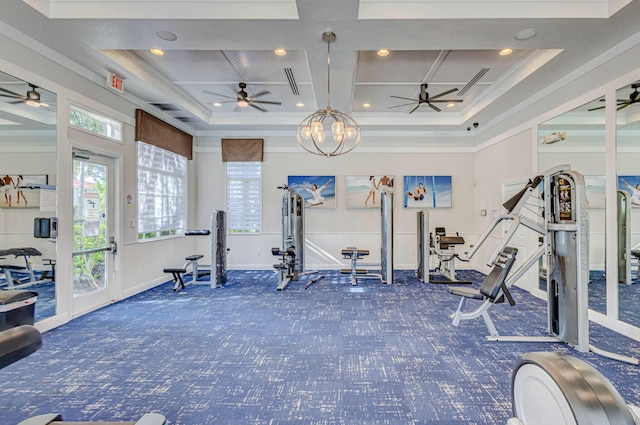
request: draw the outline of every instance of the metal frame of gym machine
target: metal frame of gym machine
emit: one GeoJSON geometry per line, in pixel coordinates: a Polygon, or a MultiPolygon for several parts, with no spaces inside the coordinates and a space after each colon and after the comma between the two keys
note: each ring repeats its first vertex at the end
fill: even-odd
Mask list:
{"type": "Polygon", "coordinates": [[[458,326],[461,320],[470,320],[482,316],[490,334],[486,339],[495,341],[530,342],[563,342],[582,352],[590,351],[601,356],[632,364],[639,364],[637,359],[601,350],[589,344],[588,293],[589,271],[588,222],[584,177],[579,173],[570,169],[567,164],[548,170],[528,183],[521,191],[503,204],[508,212],[495,219],[467,254],[470,259],[489,237],[495,228],[503,221],[512,222],[487,264],[491,266],[498,255],[507,245],[521,224],[543,236],[544,243],[506,279],[505,285],[508,289],[533,266],[538,264],[541,257],[546,254],[548,267],[547,276],[547,330],[550,336],[500,336],[487,311],[494,303],[487,299],[474,311],[462,312],[467,298],[463,298],[453,320],[453,325],[458,326]],[[520,214],[541,182],[544,184],[544,223],[540,224],[520,214]]]}
{"type": "Polygon", "coordinates": [[[199,278],[206,275],[209,271],[210,280],[209,284],[211,288],[218,288],[224,285],[227,281],[226,259],[228,250],[226,246],[226,212],[223,210],[213,210],[211,218],[211,231],[201,230],[188,231],[184,233],[191,236],[206,235],[210,236],[210,251],[211,255],[209,264],[198,264],[197,260],[203,256],[201,255],[194,256],[195,260],[189,258],[183,267],[186,271],[188,265],[192,264],[192,280],[190,284],[195,285],[207,285],[206,281],[200,281],[199,278]]]}
{"type": "Polygon", "coordinates": [[[227,283],[227,256],[228,250],[226,244],[226,212],[222,210],[214,210],[212,214],[211,221],[211,267],[210,284],[212,288],[217,288],[227,283]]]}
{"type": "MultiPolygon", "coordinates": [[[[383,284],[393,284],[393,273],[394,269],[393,264],[393,193],[384,191],[380,193],[381,207],[380,206],[381,217],[381,260],[380,264],[374,263],[358,263],[361,257],[357,248],[349,247],[342,251],[343,258],[349,258],[351,261],[351,280],[354,287],[357,283],[357,279],[380,279],[383,284]],[[358,266],[367,267],[380,267],[381,274],[371,273],[358,273],[358,266]]],[[[365,252],[368,256],[368,249],[360,252],[365,252]]]]}
{"type": "Polygon", "coordinates": [[[292,280],[299,281],[299,276],[314,273],[318,271],[305,271],[305,229],[304,222],[305,206],[303,196],[296,192],[285,184],[277,188],[285,190],[282,200],[282,249],[276,248],[272,248],[272,254],[280,256],[283,262],[273,266],[278,271],[279,279],[277,290],[284,290],[292,280]]]}
{"type": "Polygon", "coordinates": [[[622,284],[631,285],[633,281],[631,265],[633,257],[631,243],[631,227],[630,223],[631,213],[630,209],[631,205],[630,197],[627,191],[617,190],[617,239],[618,277],[618,282],[622,284]]]}
{"type": "MultiPolygon", "coordinates": [[[[446,250],[440,250],[440,238],[436,237],[433,241],[433,246],[430,232],[429,231],[429,210],[422,210],[417,212],[417,264],[416,277],[423,283],[454,284],[471,284],[471,281],[461,281],[457,280],[455,265],[455,259],[457,258],[463,261],[469,261],[459,257],[455,250],[455,245],[460,245],[460,243],[451,244],[446,250]],[[430,273],[430,257],[432,253],[439,257],[440,263],[439,269],[440,273],[445,279],[436,281],[430,273]]],[[[462,238],[456,236],[456,239],[460,239],[464,243],[462,238]]]]}

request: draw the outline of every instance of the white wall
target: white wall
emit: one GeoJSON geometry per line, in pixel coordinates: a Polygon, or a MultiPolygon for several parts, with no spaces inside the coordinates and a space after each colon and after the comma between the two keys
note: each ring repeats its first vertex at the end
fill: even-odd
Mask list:
{"type": "MultiPolygon", "coordinates": [[[[340,251],[350,245],[370,250],[369,262],[380,262],[380,212],[376,209],[346,209],[345,204],[345,177],[349,175],[387,175],[395,177],[394,216],[394,263],[396,269],[412,269],[416,267],[416,217],[417,209],[402,208],[403,175],[452,175],[453,208],[430,209],[431,227],[446,227],[448,233],[458,233],[466,239],[474,233],[473,211],[474,197],[473,177],[474,161],[472,153],[449,154],[435,153],[397,154],[390,150],[383,153],[359,153],[355,151],[345,156],[328,159],[303,152],[270,152],[270,138],[265,138],[265,153],[263,167],[263,232],[259,235],[229,235],[227,244],[230,249],[228,264],[229,269],[271,269],[277,259],[271,254],[271,248],[281,246],[281,201],[284,192],[276,188],[286,182],[289,175],[336,175],[336,209],[306,209],[305,222],[307,240],[306,257],[307,268],[334,269],[347,262],[340,258],[340,251]]],[[[196,153],[198,189],[197,227],[208,228],[212,209],[225,209],[225,168],[219,150],[210,148],[196,153]]],[[[201,238],[198,242],[198,250],[209,256],[208,241],[201,238]]],[[[219,140],[208,139],[207,144],[219,144],[219,140]]],[[[289,144],[296,145],[292,137],[289,144]]]]}
{"type": "MultiPolygon", "coordinates": [[[[508,184],[525,184],[535,173],[532,168],[531,130],[526,130],[489,144],[474,156],[475,162],[474,186],[475,204],[473,214],[475,227],[477,232],[473,242],[492,224],[496,217],[506,212],[503,206],[503,185],[508,184]],[[487,216],[481,216],[480,210],[487,210],[487,216]]],[[[503,225],[499,224],[491,235],[472,259],[477,269],[487,273],[491,269],[485,264],[491,260],[491,255],[501,240],[503,225]]],[[[519,252],[517,265],[530,254],[527,252],[519,252]]],[[[519,286],[528,286],[532,282],[518,282],[519,286]]],[[[533,280],[532,275],[525,277],[533,280]]]]}

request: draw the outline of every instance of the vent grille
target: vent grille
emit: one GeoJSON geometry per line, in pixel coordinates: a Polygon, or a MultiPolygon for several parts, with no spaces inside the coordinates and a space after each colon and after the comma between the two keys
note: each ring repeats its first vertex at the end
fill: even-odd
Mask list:
{"type": "Polygon", "coordinates": [[[291,68],[284,68],[286,76],[293,94],[293,95],[298,96],[300,95],[298,88],[293,72],[291,68]]]}
{"type": "Polygon", "coordinates": [[[491,69],[489,68],[484,68],[476,74],[477,75],[470,80],[457,94],[457,96],[461,96],[463,95],[474,85],[491,69]]]}
{"type": "Polygon", "coordinates": [[[180,111],[181,109],[176,106],[172,104],[166,103],[151,103],[151,105],[163,111],[180,111]]]}
{"type": "Polygon", "coordinates": [[[188,123],[191,122],[198,122],[198,119],[197,119],[193,117],[174,117],[178,120],[182,122],[188,123]]]}

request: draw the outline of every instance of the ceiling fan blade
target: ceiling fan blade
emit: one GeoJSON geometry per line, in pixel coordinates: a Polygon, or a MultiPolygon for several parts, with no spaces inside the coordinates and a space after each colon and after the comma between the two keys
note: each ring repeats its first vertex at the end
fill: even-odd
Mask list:
{"type": "Polygon", "coordinates": [[[616,110],[619,111],[622,109],[626,108],[632,105],[629,103],[626,104],[624,104],[618,107],[616,110]]]}
{"type": "Polygon", "coordinates": [[[252,99],[250,97],[249,102],[251,103],[268,104],[276,105],[280,105],[282,104],[281,102],[269,101],[263,101],[252,99]]]}
{"type": "Polygon", "coordinates": [[[403,107],[415,104],[415,102],[410,102],[412,103],[409,103],[398,105],[388,107],[388,109],[396,108],[401,107],[403,107]]]}
{"type": "Polygon", "coordinates": [[[428,103],[428,106],[433,109],[437,112],[441,112],[441,109],[430,103],[428,103]]]}
{"type": "Polygon", "coordinates": [[[25,96],[19,94],[6,89],[0,87],[0,91],[7,93],[11,95],[16,98],[21,99],[25,98],[25,96]]]}
{"type": "Polygon", "coordinates": [[[259,110],[263,112],[267,112],[268,111],[264,108],[258,105],[256,105],[252,102],[250,102],[249,105],[250,106],[259,110]]]}
{"type": "Polygon", "coordinates": [[[462,99],[458,99],[448,100],[443,99],[433,100],[432,98],[428,100],[430,101],[428,102],[443,103],[447,103],[451,102],[456,103],[460,103],[464,101],[462,99]]]}
{"type": "Polygon", "coordinates": [[[25,103],[25,101],[23,100],[16,100],[18,101],[8,102],[10,104],[16,104],[25,103]]]}
{"type": "Polygon", "coordinates": [[[437,99],[441,97],[445,96],[454,92],[458,91],[458,88],[454,88],[434,96],[430,97],[429,100],[437,99]]]}
{"type": "Polygon", "coordinates": [[[237,96],[233,97],[231,96],[218,93],[212,92],[207,90],[203,90],[203,93],[209,94],[222,97],[225,98],[237,100],[237,96]]]}
{"type": "Polygon", "coordinates": [[[416,105],[409,113],[410,114],[412,113],[419,108],[420,104],[416,105]]]}
{"type": "Polygon", "coordinates": [[[252,96],[249,97],[254,98],[260,97],[264,95],[272,93],[270,91],[264,90],[252,96]]]}
{"type": "Polygon", "coordinates": [[[600,106],[602,107],[597,107],[588,109],[587,111],[591,111],[600,110],[605,108],[605,106],[600,106]]]}
{"type": "Polygon", "coordinates": [[[420,100],[418,99],[408,98],[404,97],[396,96],[391,95],[390,97],[395,98],[406,100],[409,100],[418,102],[420,100]]]}

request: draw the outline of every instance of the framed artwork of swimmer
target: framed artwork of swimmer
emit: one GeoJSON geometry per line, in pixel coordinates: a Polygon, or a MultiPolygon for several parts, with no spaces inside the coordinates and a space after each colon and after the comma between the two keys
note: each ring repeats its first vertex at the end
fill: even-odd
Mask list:
{"type": "Polygon", "coordinates": [[[301,195],[305,202],[305,208],[309,209],[328,208],[336,208],[335,189],[335,176],[288,176],[288,186],[293,190],[301,195]]]}
{"type": "Polygon", "coordinates": [[[403,205],[406,208],[452,208],[452,180],[451,176],[404,176],[403,205]]]}
{"type": "Polygon", "coordinates": [[[0,173],[0,208],[22,209],[25,208],[40,208],[40,187],[48,184],[48,175],[24,175],[0,173]]]}
{"type": "Polygon", "coordinates": [[[362,175],[360,176],[346,176],[345,182],[346,204],[346,208],[355,208],[380,209],[380,197],[382,192],[392,193],[394,186],[394,175],[362,175]]]}

